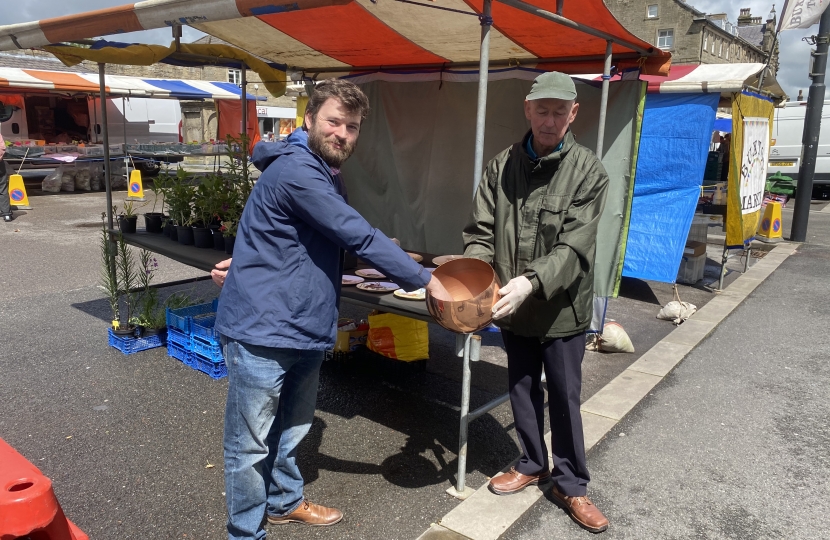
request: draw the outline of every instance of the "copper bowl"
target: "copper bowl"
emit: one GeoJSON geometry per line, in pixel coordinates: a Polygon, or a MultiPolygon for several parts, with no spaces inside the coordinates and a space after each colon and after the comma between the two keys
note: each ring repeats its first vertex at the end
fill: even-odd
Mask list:
{"type": "Polygon", "coordinates": [[[426,302],[429,313],[442,327],[457,333],[472,333],[489,325],[492,320],[492,307],[498,299],[497,291],[500,287],[499,280],[491,266],[487,263],[478,259],[464,258],[450,261],[443,264],[433,271],[433,276],[439,280],[451,296],[451,300],[435,298],[427,290],[426,302]]]}

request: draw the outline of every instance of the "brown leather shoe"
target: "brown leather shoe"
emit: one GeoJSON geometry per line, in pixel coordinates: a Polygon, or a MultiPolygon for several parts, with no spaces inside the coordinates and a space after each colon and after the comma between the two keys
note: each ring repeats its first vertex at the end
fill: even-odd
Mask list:
{"type": "Polygon", "coordinates": [[[585,529],[593,533],[599,533],[605,531],[608,527],[609,521],[601,512],[590,500],[587,496],[574,497],[564,495],[557,490],[555,485],[552,490],[552,494],[556,503],[566,511],[575,522],[585,529]]]}
{"type": "Polygon", "coordinates": [[[488,485],[489,490],[498,495],[505,495],[519,492],[529,485],[535,485],[546,482],[550,479],[550,471],[543,471],[535,475],[525,475],[519,472],[512,466],[509,471],[491,479],[488,485]]]}
{"type": "Polygon", "coordinates": [[[315,526],[327,526],[335,524],[342,520],[343,516],[342,512],[334,508],[329,508],[316,504],[304,499],[302,503],[292,512],[284,516],[277,516],[267,515],[267,522],[277,525],[290,523],[292,522],[315,526]]]}

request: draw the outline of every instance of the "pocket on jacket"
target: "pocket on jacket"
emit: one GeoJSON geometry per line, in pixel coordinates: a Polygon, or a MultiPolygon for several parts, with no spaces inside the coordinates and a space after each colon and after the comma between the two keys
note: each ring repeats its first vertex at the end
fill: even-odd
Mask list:
{"type": "Polygon", "coordinates": [[[550,250],[556,241],[564,223],[564,215],[570,205],[570,198],[566,196],[554,195],[545,195],[542,200],[539,215],[538,235],[543,241],[546,253],[550,250]]]}

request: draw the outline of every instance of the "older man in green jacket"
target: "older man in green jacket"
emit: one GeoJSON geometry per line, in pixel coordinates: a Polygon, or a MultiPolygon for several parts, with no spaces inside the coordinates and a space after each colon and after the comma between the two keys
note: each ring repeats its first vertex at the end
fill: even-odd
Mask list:
{"type": "Polygon", "coordinates": [[[489,163],[476,195],[471,220],[464,231],[465,255],[491,263],[504,286],[493,309],[497,325],[501,328],[507,354],[510,398],[522,453],[517,465],[507,473],[491,479],[489,489],[499,495],[513,494],[530,485],[553,480],[553,499],[581,526],[595,533],[607,530],[608,521],[586,496],[589,475],[586,464],[580,407],[581,365],[584,354],[585,335],[592,318],[593,282],[597,232],[607,190],[608,176],[596,155],[576,142],[569,128],[579,109],[574,82],[565,74],[553,72],[537,76],[523,106],[532,129],[522,140],[499,154],[489,163]],[[547,379],[554,470],[550,471],[544,439],[544,394],[540,385],[543,368],[547,379]]]}

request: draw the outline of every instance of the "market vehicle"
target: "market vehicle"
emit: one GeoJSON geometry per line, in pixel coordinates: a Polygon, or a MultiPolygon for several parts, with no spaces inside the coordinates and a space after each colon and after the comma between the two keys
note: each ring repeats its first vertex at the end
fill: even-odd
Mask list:
{"type": "MultiPolygon", "coordinates": [[[[103,142],[100,118],[100,99],[86,96],[65,97],[53,95],[27,95],[15,102],[10,119],[0,125],[0,132],[6,140],[19,140],[23,139],[44,140],[46,144],[79,142],[98,143],[103,142]]],[[[119,98],[107,99],[107,111],[110,142],[116,144],[126,143],[181,142],[180,128],[182,119],[180,102],[175,99],[134,98],[119,98]]]]}
{"type": "MultiPolygon", "coordinates": [[[[802,154],[802,141],[807,102],[802,100],[797,102],[787,102],[775,109],[769,161],[768,174],[772,175],[778,172],[791,177],[797,180],[802,154]]],[[[824,101],[814,180],[814,186],[824,191],[830,190],[830,121],[830,100],[824,101]]]]}

